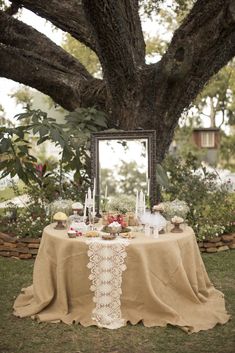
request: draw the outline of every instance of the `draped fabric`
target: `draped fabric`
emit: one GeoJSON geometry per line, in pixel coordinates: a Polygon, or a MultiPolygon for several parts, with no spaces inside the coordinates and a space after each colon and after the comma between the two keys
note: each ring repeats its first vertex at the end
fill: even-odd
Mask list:
{"type": "MultiPolygon", "coordinates": [[[[120,319],[122,324],[130,323],[135,324],[141,321],[147,327],[173,325],[177,326],[190,333],[213,328],[217,324],[225,324],[229,319],[225,306],[224,295],[214,287],[207,275],[192,229],[188,227],[181,233],[168,233],[159,235],[158,239],[149,238],[140,233],[136,233],[136,238],[129,240],[129,245],[125,247],[126,257],[121,257],[121,266],[125,265],[119,273],[119,283],[122,289],[119,293],[118,305],[120,309],[116,318],[120,319]]],[[[14,314],[19,317],[31,316],[41,321],[57,322],[61,321],[68,324],[79,323],[84,326],[99,325],[97,321],[97,306],[93,299],[99,284],[96,282],[94,287],[90,288],[94,283],[92,265],[88,265],[90,260],[89,245],[86,238],[69,239],[64,230],[55,230],[52,225],[48,225],[44,230],[39,252],[35,261],[32,286],[23,289],[14,304],[14,314]]]]}

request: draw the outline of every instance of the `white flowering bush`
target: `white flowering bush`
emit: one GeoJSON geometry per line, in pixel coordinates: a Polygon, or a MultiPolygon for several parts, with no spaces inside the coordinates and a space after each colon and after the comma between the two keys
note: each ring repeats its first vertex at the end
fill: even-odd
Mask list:
{"type": "Polygon", "coordinates": [[[216,178],[216,175],[202,168],[203,174],[197,174],[196,171],[201,164],[190,154],[184,162],[181,158],[176,159],[169,157],[166,161],[165,167],[169,174],[170,185],[165,194],[165,200],[173,200],[176,196],[181,200],[185,201],[189,207],[189,211],[187,215],[187,223],[194,229],[197,239],[200,240],[212,238],[221,234],[232,233],[235,229],[235,193],[229,193],[224,185],[216,186],[215,182],[216,178]]]}
{"type": "Polygon", "coordinates": [[[217,237],[223,234],[225,230],[225,226],[215,224],[213,225],[209,224],[205,224],[200,227],[198,238],[201,240],[203,240],[211,238],[217,237]]]}
{"type": "Polygon", "coordinates": [[[22,237],[29,237],[36,238],[41,237],[42,233],[44,227],[50,223],[50,221],[49,217],[45,215],[36,217],[32,217],[31,213],[29,210],[25,212],[18,216],[18,219],[16,228],[17,232],[17,236],[22,237]]]}
{"type": "Polygon", "coordinates": [[[116,211],[122,214],[136,210],[135,209],[135,198],[132,196],[126,195],[122,194],[124,195],[119,195],[111,200],[108,206],[109,210],[112,211],[116,211]]]}

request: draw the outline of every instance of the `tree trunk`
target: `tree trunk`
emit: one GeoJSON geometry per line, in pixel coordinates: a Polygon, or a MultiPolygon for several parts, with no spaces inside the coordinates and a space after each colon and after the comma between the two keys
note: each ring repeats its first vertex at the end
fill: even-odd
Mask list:
{"type": "Polygon", "coordinates": [[[0,75],[33,87],[52,97],[55,101],[68,110],[73,110],[79,107],[88,107],[93,106],[106,112],[109,119],[109,127],[117,127],[125,130],[142,129],[155,129],[157,137],[157,160],[162,160],[172,140],[175,127],[183,111],[187,109],[209,79],[235,55],[235,0],[197,0],[190,13],[176,31],[166,52],[158,63],[150,65],[145,64],[145,46],[139,17],[137,0],[87,0],[79,1],[73,0],[59,1],[14,0],[12,9],[6,12],[0,11],[0,75]],[[10,16],[19,6],[24,7],[43,17],[95,51],[101,62],[104,80],[98,80],[91,76],[77,60],[53,43],[46,37],[31,27],[10,16]]]}

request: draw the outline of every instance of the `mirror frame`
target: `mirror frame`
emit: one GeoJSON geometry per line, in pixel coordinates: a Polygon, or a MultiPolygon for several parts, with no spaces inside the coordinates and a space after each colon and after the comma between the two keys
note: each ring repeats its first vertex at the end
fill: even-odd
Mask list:
{"type": "Polygon", "coordinates": [[[114,132],[110,131],[91,133],[91,167],[92,187],[93,189],[94,178],[96,178],[96,188],[95,192],[96,198],[97,213],[99,214],[100,195],[99,178],[99,141],[106,140],[118,140],[123,139],[127,140],[140,139],[146,139],[148,142],[148,174],[150,181],[150,205],[152,210],[153,205],[157,203],[157,195],[156,172],[156,134],[155,130],[136,130],[132,131],[122,131],[114,132]]]}

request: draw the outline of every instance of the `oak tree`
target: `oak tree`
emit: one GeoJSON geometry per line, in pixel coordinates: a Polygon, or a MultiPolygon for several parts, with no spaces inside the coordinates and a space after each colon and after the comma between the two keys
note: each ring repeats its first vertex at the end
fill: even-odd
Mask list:
{"type": "MultiPolygon", "coordinates": [[[[49,1],[37,0],[11,0],[11,6],[0,11],[0,76],[20,82],[37,89],[46,94],[63,107],[71,111],[79,107],[95,107],[107,113],[109,126],[124,129],[155,129],[157,134],[158,160],[161,161],[171,142],[176,125],[183,111],[187,109],[209,79],[235,56],[235,0],[197,0],[174,33],[172,39],[160,61],[154,64],[147,64],[145,58],[145,43],[139,14],[140,6],[147,3],[156,4],[161,1],[127,0],[69,0],[65,1],[53,0],[49,1]],[[28,9],[49,21],[95,52],[102,67],[103,79],[94,78],[79,61],[38,31],[13,16],[22,7],[28,9]]],[[[179,4],[185,1],[174,0],[179,4]]]]}

